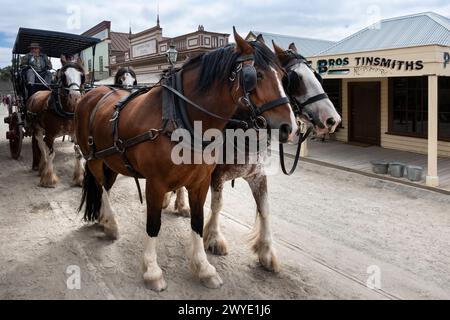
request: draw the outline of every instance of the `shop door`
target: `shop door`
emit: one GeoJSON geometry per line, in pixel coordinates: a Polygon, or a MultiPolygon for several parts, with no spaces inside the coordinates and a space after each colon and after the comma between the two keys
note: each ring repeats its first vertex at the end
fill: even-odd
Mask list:
{"type": "Polygon", "coordinates": [[[380,82],[354,82],[348,84],[349,106],[349,114],[350,118],[349,125],[349,141],[359,143],[373,145],[380,145],[380,82]]]}

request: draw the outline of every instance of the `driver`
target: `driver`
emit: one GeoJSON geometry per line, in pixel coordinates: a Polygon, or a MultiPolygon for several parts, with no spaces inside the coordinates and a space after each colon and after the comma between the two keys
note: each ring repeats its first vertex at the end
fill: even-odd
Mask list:
{"type": "MultiPolygon", "coordinates": [[[[27,67],[32,67],[49,85],[52,80],[52,75],[50,71],[52,69],[52,65],[50,60],[47,55],[41,53],[41,46],[37,43],[31,43],[29,47],[30,52],[23,57],[21,61],[20,66],[25,70],[27,67]]],[[[38,78],[34,71],[30,68],[26,69],[26,75],[27,85],[32,85],[36,83],[41,83],[38,78]]]]}

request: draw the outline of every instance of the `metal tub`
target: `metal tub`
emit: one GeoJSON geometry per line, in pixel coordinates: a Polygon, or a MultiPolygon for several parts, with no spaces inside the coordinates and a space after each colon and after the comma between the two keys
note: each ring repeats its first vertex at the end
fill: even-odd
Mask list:
{"type": "Polygon", "coordinates": [[[404,176],[405,164],[398,162],[390,162],[389,165],[389,172],[392,177],[400,178],[404,176]]]}
{"type": "Polygon", "coordinates": [[[416,181],[414,182],[421,181],[421,179],[422,181],[424,168],[420,166],[416,166],[410,165],[406,167],[407,177],[410,181],[416,181]]]}
{"type": "Polygon", "coordinates": [[[388,173],[388,169],[389,163],[386,161],[380,161],[376,160],[378,161],[371,161],[372,167],[372,171],[377,174],[386,174],[388,173]]]}

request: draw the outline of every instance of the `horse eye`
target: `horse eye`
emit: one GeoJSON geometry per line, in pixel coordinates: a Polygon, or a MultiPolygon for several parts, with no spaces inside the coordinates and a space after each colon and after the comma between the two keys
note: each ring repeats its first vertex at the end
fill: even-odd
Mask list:
{"type": "Polygon", "coordinates": [[[262,80],[263,78],[263,74],[261,72],[257,72],[257,80],[262,80]]]}

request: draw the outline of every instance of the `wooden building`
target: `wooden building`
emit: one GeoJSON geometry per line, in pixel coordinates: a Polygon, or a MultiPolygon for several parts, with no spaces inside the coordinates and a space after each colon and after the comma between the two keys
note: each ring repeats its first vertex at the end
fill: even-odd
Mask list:
{"type": "MultiPolygon", "coordinates": [[[[168,69],[169,65],[167,61],[166,53],[170,45],[174,45],[179,53],[177,65],[181,65],[187,58],[221,47],[226,46],[229,42],[229,34],[206,31],[201,24],[196,31],[171,38],[165,37],[158,18],[157,26],[129,36],[129,51],[116,54],[110,56],[110,67],[112,75],[121,67],[132,67],[136,72],[139,84],[153,84],[159,81],[161,74],[168,69]]],[[[110,83],[113,79],[108,79],[100,83],[110,83]]]]}

